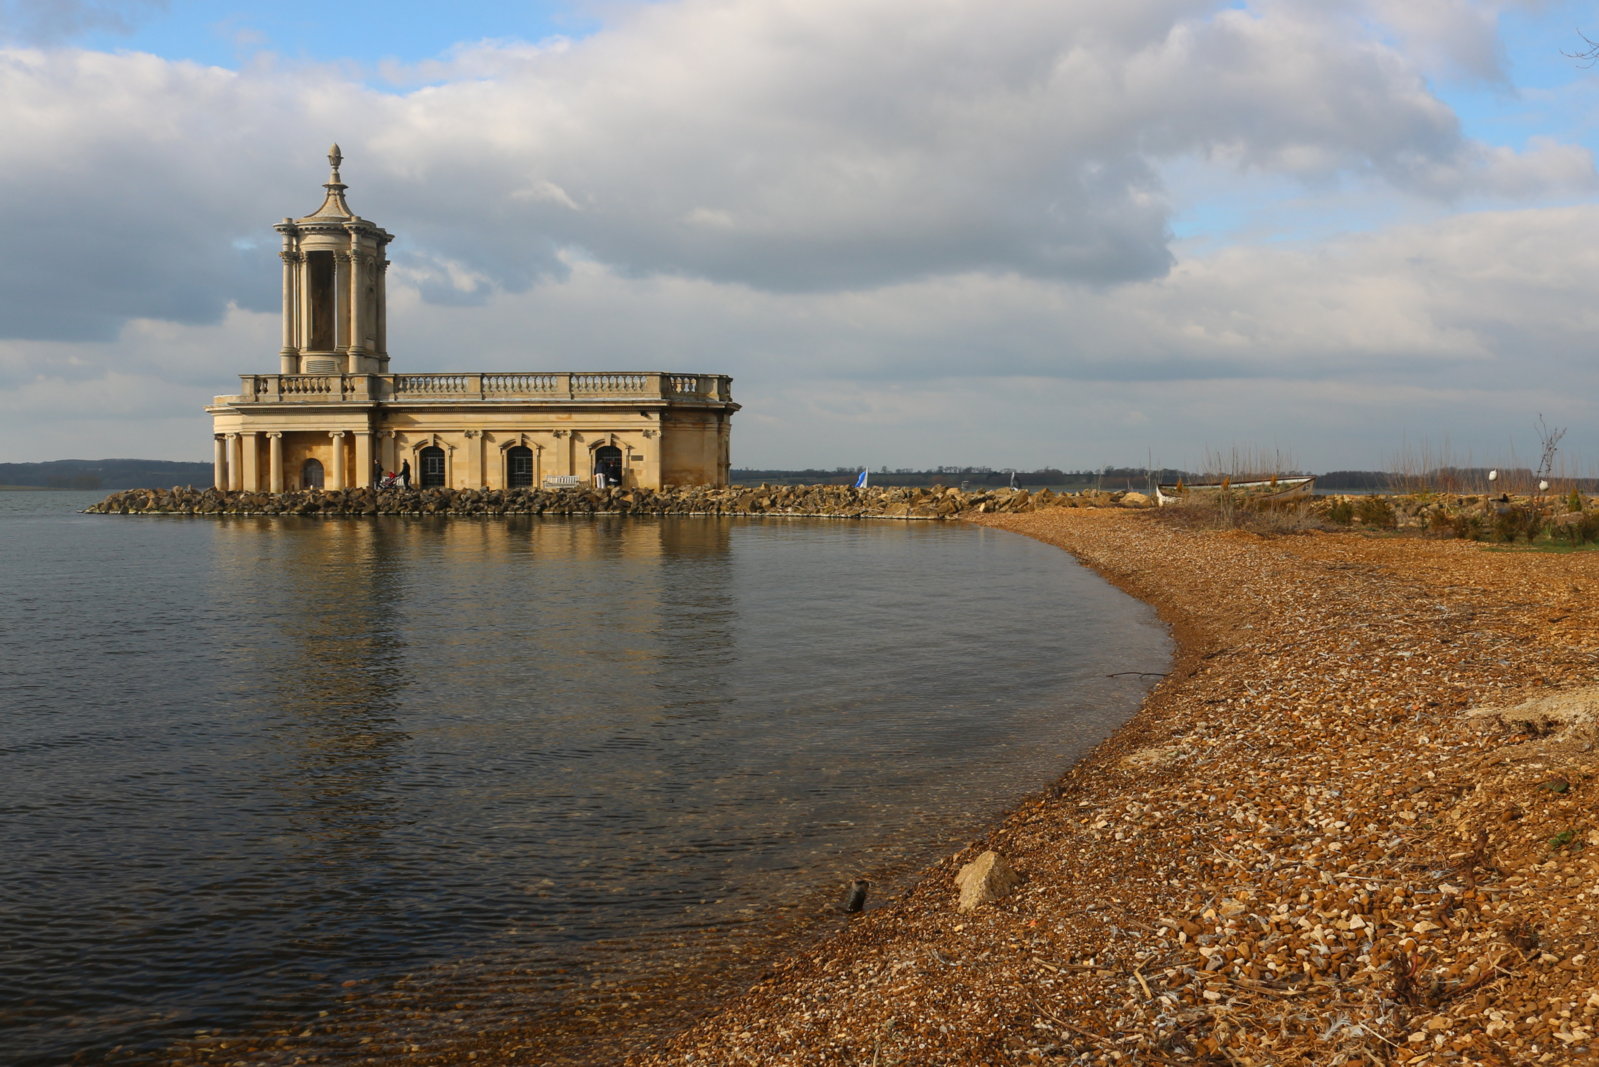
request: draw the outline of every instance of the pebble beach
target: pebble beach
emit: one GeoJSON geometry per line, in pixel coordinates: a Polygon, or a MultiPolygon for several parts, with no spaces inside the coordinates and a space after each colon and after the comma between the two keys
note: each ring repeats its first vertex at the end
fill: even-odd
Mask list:
{"type": "Polygon", "coordinates": [[[695,1026],[627,1060],[634,1067],[677,1065],[1279,1064],[1599,1064],[1599,569],[1599,557],[1493,547],[1464,541],[1318,531],[1273,536],[1185,527],[1146,510],[1050,508],[974,519],[1057,545],[1158,610],[1179,640],[1175,663],[1134,718],[1062,779],[929,870],[907,894],[856,917],[842,933],[776,964],[753,987],[695,1026]],[[959,869],[992,850],[1021,876],[1016,889],[969,912],[957,909],[959,869]]]}

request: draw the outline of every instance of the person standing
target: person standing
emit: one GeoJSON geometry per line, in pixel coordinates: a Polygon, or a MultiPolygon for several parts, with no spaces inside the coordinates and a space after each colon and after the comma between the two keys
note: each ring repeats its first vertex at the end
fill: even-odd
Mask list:
{"type": "Polygon", "coordinates": [[[401,487],[405,488],[409,488],[410,480],[410,465],[407,458],[403,463],[400,471],[399,478],[401,487]]]}

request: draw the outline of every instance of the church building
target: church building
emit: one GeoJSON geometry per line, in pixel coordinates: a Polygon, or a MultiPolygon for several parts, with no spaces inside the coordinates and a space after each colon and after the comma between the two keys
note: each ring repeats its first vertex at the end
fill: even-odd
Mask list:
{"type": "Polygon", "coordinates": [[[393,235],[349,209],[339,171],[343,156],[335,144],[328,155],[331,171],[322,204],[308,216],[285,219],[275,227],[282,240],[282,343],[277,374],[244,374],[239,394],[214,398],[215,477],[218,488],[273,492],[312,487],[333,489],[376,484],[387,473],[409,468],[412,485],[458,488],[504,488],[600,484],[647,488],[681,485],[725,486],[730,475],[730,419],[740,406],[731,400],[729,376],[657,372],[499,372],[391,373],[386,320],[386,249],[393,235]]]}

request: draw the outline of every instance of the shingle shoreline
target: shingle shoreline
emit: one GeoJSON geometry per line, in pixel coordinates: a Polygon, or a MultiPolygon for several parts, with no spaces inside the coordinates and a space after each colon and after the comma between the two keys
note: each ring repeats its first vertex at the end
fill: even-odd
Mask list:
{"type": "Polygon", "coordinates": [[[1145,512],[1054,509],[982,520],[1059,545],[1162,612],[1180,640],[1176,664],[1134,719],[1047,792],[1024,803],[986,837],[930,869],[911,892],[812,950],[796,954],[714,1016],[629,1062],[637,1067],[690,1064],[1341,1063],[1514,1064],[1599,1062],[1599,735],[1591,686],[1599,663],[1599,557],[1491,550],[1468,542],[1318,533],[1278,537],[1179,528],[1145,512]],[[956,912],[953,877],[959,866],[990,847],[1006,856],[1028,880],[1012,898],[969,915],[956,912]]]}

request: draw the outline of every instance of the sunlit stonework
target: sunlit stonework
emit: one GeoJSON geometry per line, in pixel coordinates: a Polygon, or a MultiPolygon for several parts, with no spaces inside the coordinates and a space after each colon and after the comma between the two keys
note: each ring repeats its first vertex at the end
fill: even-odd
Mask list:
{"type": "Polygon", "coordinates": [[[334,144],[324,201],[312,214],[278,223],[283,267],[282,344],[278,374],[242,374],[240,394],[214,398],[215,482],[221,488],[274,492],[314,486],[331,489],[374,484],[408,469],[411,485],[504,488],[596,483],[651,488],[673,485],[727,485],[730,465],[730,419],[739,406],[731,400],[728,376],[655,372],[594,372],[390,373],[386,321],[386,249],[393,236],[349,209],[339,171],[343,156],[334,144]]]}

